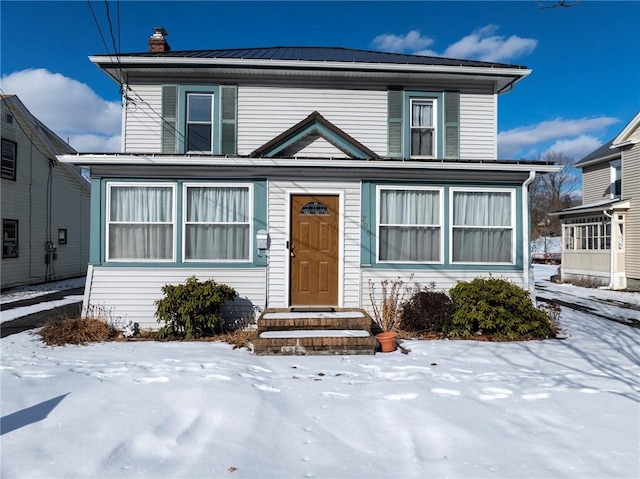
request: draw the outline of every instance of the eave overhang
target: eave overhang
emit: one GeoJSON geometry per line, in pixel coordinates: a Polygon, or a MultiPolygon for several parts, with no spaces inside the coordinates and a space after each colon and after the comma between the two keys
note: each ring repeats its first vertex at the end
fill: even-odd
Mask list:
{"type": "Polygon", "coordinates": [[[521,68],[457,65],[428,65],[397,63],[380,63],[263,59],[231,58],[201,58],[117,56],[90,56],[89,60],[102,69],[118,82],[127,82],[128,76],[171,75],[205,74],[240,75],[262,74],[281,75],[290,75],[294,73],[301,76],[359,78],[363,77],[393,80],[424,78],[476,79],[495,82],[498,93],[509,89],[516,83],[531,73],[531,69],[521,68]]]}
{"type": "Polygon", "coordinates": [[[604,211],[623,211],[627,210],[631,207],[630,200],[622,200],[616,199],[614,200],[607,200],[569,208],[555,212],[549,213],[549,216],[565,217],[596,213],[600,214],[604,211]]]}
{"type": "Polygon", "coordinates": [[[253,167],[314,169],[319,168],[338,169],[363,168],[379,170],[446,170],[532,172],[548,173],[560,171],[563,167],[545,162],[503,161],[493,160],[431,160],[425,161],[386,159],[377,160],[361,159],[327,158],[259,158],[226,156],[143,154],[119,154],[82,154],[57,156],[59,161],[88,167],[102,165],[123,166],[128,165],[161,167],[166,166],[191,166],[215,168],[220,167],[253,167]]]}

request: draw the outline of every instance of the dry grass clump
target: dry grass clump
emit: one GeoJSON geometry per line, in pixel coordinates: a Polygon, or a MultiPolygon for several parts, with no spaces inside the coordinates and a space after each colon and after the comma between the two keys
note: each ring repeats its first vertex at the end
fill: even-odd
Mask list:
{"type": "Polygon", "coordinates": [[[51,346],[60,346],[68,344],[85,344],[91,342],[101,342],[114,340],[119,334],[118,330],[113,326],[102,320],[90,318],[59,318],[47,322],[44,327],[37,332],[42,338],[43,342],[51,346]]]}
{"type": "Polygon", "coordinates": [[[252,351],[252,346],[257,334],[257,330],[253,329],[239,329],[229,332],[219,334],[212,338],[212,340],[225,342],[232,345],[233,349],[246,348],[252,351]]]}

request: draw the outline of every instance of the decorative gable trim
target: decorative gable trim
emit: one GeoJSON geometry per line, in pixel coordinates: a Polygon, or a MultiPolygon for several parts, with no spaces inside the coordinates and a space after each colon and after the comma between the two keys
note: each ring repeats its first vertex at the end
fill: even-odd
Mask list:
{"type": "Polygon", "coordinates": [[[251,153],[250,157],[277,157],[281,152],[302,139],[313,134],[319,135],[351,158],[366,159],[380,159],[378,155],[326,119],[319,112],[315,111],[306,118],[271,140],[251,153]]]}

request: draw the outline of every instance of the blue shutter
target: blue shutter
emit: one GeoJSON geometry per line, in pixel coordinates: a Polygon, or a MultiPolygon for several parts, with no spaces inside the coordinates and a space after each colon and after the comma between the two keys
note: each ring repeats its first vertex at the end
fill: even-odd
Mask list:
{"type": "Polygon", "coordinates": [[[403,92],[400,90],[388,90],[388,156],[394,158],[400,158],[404,155],[402,153],[403,107],[403,92]]]}
{"type": "Polygon", "coordinates": [[[460,159],[459,134],[460,100],[460,92],[444,92],[444,101],[445,155],[445,159],[460,159]]]}
{"type": "Polygon", "coordinates": [[[237,86],[233,85],[224,85],[220,87],[221,105],[221,132],[220,136],[221,146],[221,154],[235,155],[237,152],[237,86]]]}
{"type": "Polygon", "coordinates": [[[161,107],[162,111],[161,142],[161,149],[162,153],[168,153],[173,154],[177,153],[177,123],[178,89],[176,85],[162,85],[162,100],[161,107]]]}

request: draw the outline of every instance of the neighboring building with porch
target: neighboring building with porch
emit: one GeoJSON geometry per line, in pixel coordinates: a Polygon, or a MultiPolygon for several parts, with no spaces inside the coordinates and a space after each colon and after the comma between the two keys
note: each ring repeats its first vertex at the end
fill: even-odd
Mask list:
{"type": "Polygon", "coordinates": [[[586,281],[615,289],[640,290],[640,113],[638,113],[619,135],[579,161],[575,166],[582,169],[583,187],[583,205],[552,213],[561,219],[563,226],[563,242],[561,281],[586,281]]]}
{"type": "Polygon", "coordinates": [[[35,117],[15,95],[2,95],[0,126],[2,145],[1,191],[1,210],[3,247],[0,267],[2,288],[55,281],[85,275],[89,257],[89,239],[90,183],[75,166],[59,162],[55,156],[75,153],[74,149],[60,138],[35,117]]]}
{"type": "Polygon", "coordinates": [[[63,155],[61,161],[82,165],[92,170],[92,246],[84,307],[105,306],[116,316],[139,322],[142,327],[156,327],[154,303],[165,283],[181,283],[188,277],[211,278],[238,289],[244,315],[270,308],[370,308],[370,282],[400,278],[448,289],[460,281],[491,275],[504,277],[525,288],[531,287],[528,186],[538,172],[557,171],[557,167],[541,162],[497,160],[497,98],[512,89],[531,72],[524,66],[338,48],[294,47],[184,51],[169,50],[163,29],[157,28],[147,52],[90,57],[93,62],[123,87],[123,153],[63,155]]]}

